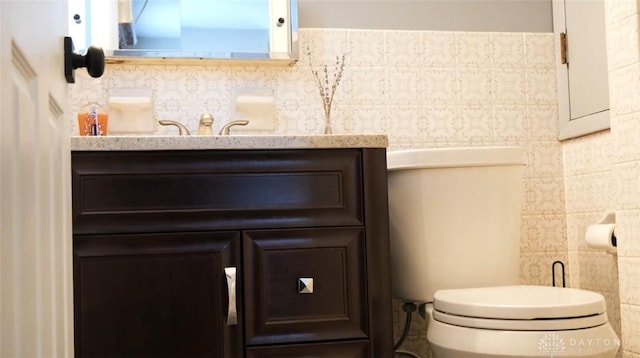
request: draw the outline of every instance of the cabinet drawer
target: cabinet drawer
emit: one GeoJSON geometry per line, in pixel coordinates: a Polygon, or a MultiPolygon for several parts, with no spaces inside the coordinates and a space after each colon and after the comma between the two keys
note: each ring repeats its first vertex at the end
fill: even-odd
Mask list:
{"type": "Polygon", "coordinates": [[[245,340],[248,345],[276,344],[287,342],[301,342],[324,341],[339,339],[360,339],[368,337],[364,236],[363,230],[359,228],[334,228],[328,229],[249,231],[243,233],[243,255],[245,271],[245,340]]]}
{"type": "Polygon", "coordinates": [[[133,232],[191,231],[224,229],[363,225],[362,194],[361,151],[356,149],[337,149],[333,150],[187,151],[108,152],[72,152],[73,222],[75,234],[133,232]]]}
{"type": "Polygon", "coordinates": [[[332,343],[320,344],[304,344],[281,346],[257,347],[247,349],[247,358],[362,358],[369,357],[369,345],[367,341],[357,341],[355,342],[332,343]]]}

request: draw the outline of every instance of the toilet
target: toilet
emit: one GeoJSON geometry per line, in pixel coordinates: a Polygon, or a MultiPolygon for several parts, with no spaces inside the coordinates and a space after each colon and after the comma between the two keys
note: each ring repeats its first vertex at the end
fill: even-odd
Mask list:
{"type": "Polygon", "coordinates": [[[426,303],[427,321],[427,339],[436,358],[504,357],[615,357],[621,343],[608,321],[604,297],[598,293],[579,289],[544,286],[522,285],[519,278],[520,266],[520,227],[525,152],[521,147],[499,147],[449,148],[390,151],[387,155],[392,284],[394,297],[405,302],[426,303]]]}

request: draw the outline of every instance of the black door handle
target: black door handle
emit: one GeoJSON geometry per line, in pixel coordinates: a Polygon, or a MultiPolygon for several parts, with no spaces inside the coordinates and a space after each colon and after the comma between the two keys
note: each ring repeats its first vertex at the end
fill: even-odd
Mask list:
{"type": "Polygon", "coordinates": [[[64,66],[65,76],[67,83],[75,83],[75,79],[74,70],[78,68],[86,67],[88,72],[91,77],[98,78],[104,73],[105,63],[105,57],[104,52],[101,47],[92,46],[88,47],[86,55],[82,55],[74,53],[74,45],[71,37],[64,37],[64,66]]]}

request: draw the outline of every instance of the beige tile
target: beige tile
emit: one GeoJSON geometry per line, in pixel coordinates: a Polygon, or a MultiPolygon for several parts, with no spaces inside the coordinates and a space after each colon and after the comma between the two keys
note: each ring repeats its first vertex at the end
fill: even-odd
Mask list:
{"type": "Polygon", "coordinates": [[[617,21],[607,23],[606,28],[608,63],[609,70],[617,69],[640,61],[638,49],[639,38],[638,33],[638,14],[622,18],[617,21]]]}
{"type": "MultiPolygon", "coordinates": [[[[521,254],[521,277],[524,283],[535,285],[552,286],[552,264],[556,261],[560,261],[564,263],[565,267],[565,281],[570,283],[569,270],[567,269],[568,259],[568,254],[566,251],[559,252],[525,253],[521,254]]],[[[556,266],[556,286],[562,286],[562,278],[559,266],[556,266]]]]}
{"type": "Polygon", "coordinates": [[[494,138],[506,141],[521,142],[526,143],[528,139],[527,134],[526,107],[525,105],[493,105],[493,118],[495,125],[495,133],[494,138]]]}
{"type": "Polygon", "coordinates": [[[457,72],[455,68],[426,68],[422,70],[422,79],[421,98],[425,104],[451,104],[453,105],[457,103],[457,94],[458,90],[457,79],[457,72]]]}
{"type": "Polygon", "coordinates": [[[608,23],[618,21],[630,16],[637,15],[638,13],[638,0],[605,0],[605,18],[608,23]]]}
{"type": "Polygon", "coordinates": [[[619,274],[620,296],[621,303],[635,305],[640,305],[640,257],[619,257],[619,274]]]}
{"type": "Polygon", "coordinates": [[[538,178],[561,177],[563,174],[563,161],[561,144],[557,141],[543,141],[539,142],[535,141],[530,141],[528,148],[528,152],[530,171],[531,177],[538,178]]]}
{"type": "Polygon", "coordinates": [[[536,141],[544,141],[557,140],[559,131],[559,124],[557,104],[544,104],[540,105],[536,104],[527,104],[527,112],[528,134],[529,140],[536,141]]]}
{"type": "Polygon", "coordinates": [[[452,105],[428,105],[424,107],[424,111],[426,123],[425,139],[427,142],[446,143],[451,143],[458,142],[460,138],[460,133],[461,129],[459,121],[459,107],[452,105]]]}
{"type": "Polygon", "coordinates": [[[579,265],[580,287],[589,290],[593,290],[601,292],[619,292],[618,277],[617,256],[604,252],[584,251],[579,253],[579,265]]]}
{"type": "MultiPolygon", "coordinates": [[[[315,66],[334,63],[335,56],[349,53],[349,49],[347,45],[347,35],[344,29],[308,29],[300,32],[299,64],[306,66],[310,63],[315,66]]],[[[350,55],[349,61],[352,59],[350,55]]]]}
{"type": "Polygon", "coordinates": [[[611,121],[613,130],[612,131],[612,142],[616,144],[615,147],[616,148],[615,155],[612,155],[612,161],[618,163],[640,160],[640,146],[637,139],[637,134],[640,133],[640,112],[634,112],[634,113],[623,115],[613,117],[611,121]]]}
{"type": "Polygon", "coordinates": [[[458,105],[473,105],[488,104],[492,103],[491,76],[491,71],[487,69],[458,68],[457,74],[458,96],[458,105]]]}
{"type": "Polygon", "coordinates": [[[418,67],[422,65],[421,58],[422,54],[420,42],[420,31],[384,31],[384,60],[385,66],[394,67],[418,67]]]}
{"type": "Polygon", "coordinates": [[[617,187],[618,191],[618,196],[620,201],[619,209],[630,210],[640,209],[640,179],[640,161],[634,161],[614,165],[614,171],[616,174],[617,187]]]}
{"type": "Polygon", "coordinates": [[[525,214],[538,215],[564,214],[564,186],[562,178],[533,178],[525,181],[525,187],[526,195],[524,205],[525,214]]]}
{"type": "Polygon", "coordinates": [[[621,314],[622,320],[621,324],[622,334],[622,347],[624,351],[640,354],[640,306],[625,304],[621,304],[621,314]]]}
{"type": "Polygon", "coordinates": [[[599,292],[605,297],[607,308],[607,314],[609,322],[614,330],[617,336],[621,338],[621,305],[620,301],[619,292],[599,292]]]}
{"type": "Polygon", "coordinates": [[[420,38],[422,57],[422,63],[425,67],[434,68],[456,68],[459,55],[454,32],[428,31],[420,32],[420,38]]]}
{"type": "Polygon", "coordinates": [[[492,107],[489,105],[460,105],[458,109],[460,129],[459,137],[461,142],[468,142],[467,146],[471,146],[491,143],[494,139],[494,126],[492,112],[492,107]]]}
{"type": "Polygon", "coordinates": [[[401,67],[385,68],[385,77],[383,103],[391,106],[404,105],[421,105],[422,103],[421,89],[422,89],[421,69],[417,68],[401,67]]]}
{"type": "Polygon", "coordinates": [[[524,68],[500,68],[491,70],[491,90],[494,104],[511,104],[513,105],[525,103],[525,93],[526,89],[525,72],[524,68]]]}
{"type": "Polygon", "coordinates": [[[554,35],[550,33],[524,33],[525,59],[525,66],[528,68],[545,68],[550,69],[555,68],[555,52],[554,35]]]}
{"type": "Polygon", "coordinates": [[[597,222],[602,216],[599,211],[596,213],[571,213],[566,215],[567,239],[567,246],[570,251],[589,251],[592,249],[587,246],[585,240],[585,234],[588,226],[597,222]]]}
{"type": "Polygon", "coordinates": [[[618,244],[618,257],[632,257],[636,258],[640,257],[640,210],[618,210],[616,213],[616,219],[617,223],[615,231],[618,244]]]}
{"type": "Polygon", "coordinates": [[[617,180],[613,179],[613,171],[604,171],[565,177],[565,187],[566,209],[567,213],[594,212],[598,212],[602,215],[608,210],[615,207],[615,203],[617,190],[617,180]]]}
{"type": "Polygon", "coordinates": [[[526,103],[539,105],[544,104],[557,104],[557,95],[555,70],[551,69],[526,69],[525,73],[526,79],[526,103]]]}
{"type": "Polygon", "coordinates": [[[522,232],[521,249],[522,253],[550,252],[567,251],[567,242],[565,232],[565,222],[564,215],[524,215],[522,221],[522,232]]]}
{"type": "Polygon", "coordinates": [[[491,49],[488,33],[474,32],[456,32],[455,34],[458,56],[458,67],[488,68],[491,63],[490,55],[491,49]]]}
{"type": "Polygon", "coordinates": [[[521,33],[489,33],[489,41],[491,48],[491,53],[490,57],[491,61],[491,66],[494,68],[498,67],[505,68],[520,68],[524,67],[525,60],[524,51],[524,35],[521,33]]]}
{"type": "Polygon", "coordinates": [[[640,63],[636,63],[614,70],[609,73],[610,108],[612,116],[617,116],[629,114],[640,111],[640,81],[636,80],[640,77],[640,63]]]}
{"type": "Polygon", "coordinates": [[[378,30],[346,30],[346,53],[349,55],[348,66],[369,67],[377,67],[384,66],[385,43],[384,42],[384,31],[378,30]]]}

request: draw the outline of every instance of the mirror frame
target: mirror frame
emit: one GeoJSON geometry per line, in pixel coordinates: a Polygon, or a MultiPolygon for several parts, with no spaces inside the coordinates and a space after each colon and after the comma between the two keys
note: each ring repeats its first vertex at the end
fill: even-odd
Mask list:
{"type": "MultiPolygon", "coordinates": [[[[262,65],[289,66],[295,63],[299,59],[298,38],[298,23],[297,0],[264,0],[269,2],[270,16],[269,36],[270,52],[266,53],[240,53],[200,52],[187,55],[180,51],[174,53],[170,51],[138,50],[133,55],[125,54],[127,50],[104,49],[107,64],[170,65],[200,65],[211,64],[234,65],[262,65]],[[284,18],[286,26],[277,23],[279,18],[284,18]],[[145,52],[146,56],[141,56],[140,52],[145,52]]],[[[117,9],[118,0],[69,0],[69,8],[70,34],[76,44],[84,47],[93,44],[106,47],[117,47],[118,42],[117,9]],[[83,13],[91,21],[84,21],[84,26],[80,26],[74,16],[83,13]],[[91,13],[87,12],[86,1],[91,1],[91,13]]]]}

